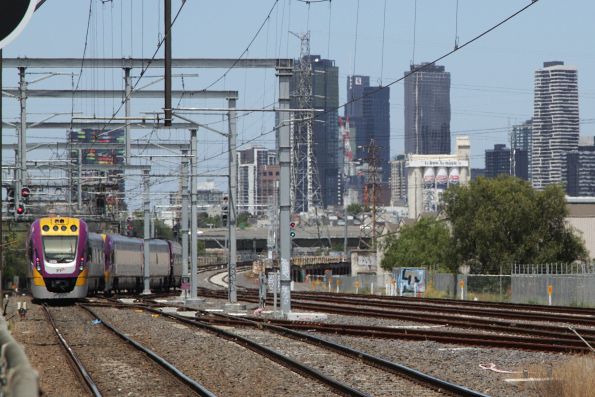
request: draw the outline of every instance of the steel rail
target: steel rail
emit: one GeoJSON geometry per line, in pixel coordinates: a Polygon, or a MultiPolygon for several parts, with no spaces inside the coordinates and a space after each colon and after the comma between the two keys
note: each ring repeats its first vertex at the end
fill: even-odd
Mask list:
{"type": "Polygon", "coordinates": [[[514,319],[520,318],[525,319],[531,319],[539,321],[555,321],[586,325],[595,325],[595,313],[583,314],[579,314],[572,316],[566,314],[551,312],[548,313],[515,309],[512,307],[500,308],[500,310],[481,308],[470,308],[458,307],[450,305],[442,305],[428,304],[423,301],[415,303],[410,303],[393,300],[377,300],[372,298],[354,297],[350,296],[346,297],[337,294],[333,295],[315,296],[305,293],[295,292],[291,295],[297,299],[323,299],[327,302],[388,308],[407,309],[414,309],[418,311],[435,312],[455,312],[463,314],[486,316],[491,316],[503,318],[514,319]]]}
{"type": "MultiPolygon", "coordinates": [[[[248,322],[252,322],[254,326],[270,329],[280,334],[286,334],[303,341],[319,346],[325,347],[338,353],[354,359],[361,360],[369,364],[413,380],[419,383],[428,384],[440,391],[446,390],[459,396],[480,397],[488,397],[487,395],[453,383],[448,382],[438,378],[406,366],[392,362],[376,356],[333,342],[325,340],[315,336],[276,325],[264,323],[258,323],[248,319],[239,319],[248,322]]],[[[216,314],[219,316],[227,316],[222,314],[216,314]]]]}
{"type": "MultiPolygon", "coordinates": [[[[534,336],[561,338],[572,336],[572,334],[566,326],[557,326],[541,324],[538,328],[534,324],[518,323],[514,323],[492,319],[470,318],[458,318],[454,316],[433,314],[394,312],[384,310],[366,309],[344,306],[341,307],[316,303],[308,303],[292,301],[293,305],[300,309],[315,310],[344,315],[395,319],[426,323],[446,325],[454,327],[476,329],[480,329],[497,332],[504,332],[534,336]]],[[[582,328],[576,330],[591,341],[595,341],[595,330],[582,328]]],[[[222,297],[221,292],[210,290],[200,290],[202,296],[222,297]]],[[[240,294],[242,300],[249,302],[257,303],[258,299],[255,296],[240,294]]]]}
{"type": "Polygon", "coordinates": [[[67,356],[71,365],[79,377],[83,379],[83,384],[94,397],[103,397],[97,386],[84,366],[67,342],[58,329],[50,312],[46,304],[43,304],[43,309],[63,348],[67,352],[67,356]]]}
{"type": "Polygon", "coordinates": [[[101,321],[102,324],[111,331],[125,341],[144,353],[162,367],[171,373],[181,381],[195,391],[201,396],[206,397],[216,397],[216,395],[199,383],[185,374],[172,364],[151,350],[145,347],[133,339],[121,332],[113,326],[105,322],[96,312],[86,305],[82,304],[77,305],[84,309],[101,321]]]}
{"type": "Polygon", "coordinates": [[[264,356],[293,371],[317,380],[326,385],[341,395],[357,397],[370,397],[370,395],[360,391],[323,374],[319,371],[290,358],[274,350],[261,345],[249,339],[221,329],[204,322],[161,311],[145,305],[118,305],[115,307],[134,308],[139,308],[171,318],[181,322],[201,328],[227,340],[233,342],[264,356]]]}
{"type": "MultiPolygon", "coordinates": [[[[487,397],[487,395],[471,390],[462,386],[451,383],[402,365],[388,361],[376,356],[310,335],[297,331],[264,322],[257,322],[250,319],[238,318],[223,314],[216,314],[200,310],[197,310],[204,314],[211,314],[232,321],[239,321],[245,325],[248,324],[257,328],[267,328],[281,334],[288,334],[292,337],[297,338],[308,343],[324,347],[328,349],[350,358],[362,361],[367,364],[412,380],[425,386],[431,385],[431,388],[437,391],[447,391],[459,396],[487,397]]],[[[205,323],[199,320],[194,320],[171,313],[167,313],[151,307],[144,307],[144,309],[189,324],[205,327],[205,323]]],[[[235,338],[246,339],[234,334],[230,334],[235,338]]]]}

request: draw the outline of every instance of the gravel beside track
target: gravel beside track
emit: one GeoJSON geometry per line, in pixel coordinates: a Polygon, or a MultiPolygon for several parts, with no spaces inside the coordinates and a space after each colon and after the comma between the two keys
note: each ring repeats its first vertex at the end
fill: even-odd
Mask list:
{"type": "Polygon", "coordinates": [[[430,341],[418,342],[391,340],[375,340],[343,336],[325,335],[317,335],[324,339],[349,346],[367,353],[379,356],[391,361],[399,363],[440,378],[495,397],[523,397],[536,396],[530,390],[526,390],[521,386],[516,386],[503,381],[508,378],[523,378],[522,370],[539,366],[548,366],[569,357],[568,355],[501,349],[473,348],[464,348],[430,341]],[[482,369],[478,365],[494,363],[498,369],[522,372],[514,374],[504,374],[482,369]]]}
{"type": "Polygon", "coordinates": [[[162,356],[188,375],[201,383],[215,394],[223,396],[260,396],[264,397],[283,396],[327,396],[334,395],[327,387],[293,372],[249,350],[220,338],[212,334],[184,324],[139,310],[123,310],[98,307],[94,309],[102,316],[109,319],[110,323],[162,356]]]}
{"type": "Polygon", "coordinates": [[[86,368],[104,396],[193,396],[198,395],[179,381],[144,354],[134,348],[100,324],[93,324],[93,316],[77,306],[49,307],[58,328],[86,368]]]}
{"type": "Polygon", "coordinates": [[[74,371],[69,364],[67,357],[44,313],[41,305],[31,304],[31,297],[21,297],[17,298],[10,298],[7,314],[7,318],[16,312],[16,302],[27,302],[28,312],[24,320],[20,320],[18,314],[10,320],[13,337],[24,346],[26,354],[31,364],[39,372],[40,389],[45,397],[85,396],[89,395],[87,391],[80,383],[74,371]]]}
{"type": "Polygon", "coordinates": [[[426,387],[394,374],[369,366],[358,361],[320,347],[265,331],[250,329],[234,329],[233,333],[246,337],[317,369],[330,376],[352,387],[374,396],[432,396],[448,395],[431,390],[426,387]]]}

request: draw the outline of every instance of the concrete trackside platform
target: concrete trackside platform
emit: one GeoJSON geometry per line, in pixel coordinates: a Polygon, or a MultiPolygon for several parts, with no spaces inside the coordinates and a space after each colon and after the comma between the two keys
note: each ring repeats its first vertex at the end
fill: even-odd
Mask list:
{"type": "Polygon", "coordinates": [[[326,313],[304,312],[290,312],[286,314],[286,319],[290,321],[307,321],[312,322],[319,321],[323,321],[328,319],[328,315],[326,313]]]}

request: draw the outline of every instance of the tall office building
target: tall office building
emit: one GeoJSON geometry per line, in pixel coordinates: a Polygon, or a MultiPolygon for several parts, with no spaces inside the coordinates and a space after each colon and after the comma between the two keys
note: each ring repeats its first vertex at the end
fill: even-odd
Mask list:
{"type": "MultiPolygon", "coordinates": [[[[451,143],[450,136],[450,73],[445,71],[445,66],[429,65],[423,69],[408,76],[404,82],[405,150],[405,154],[449,154],[451,143]]],[[[412,71],[427,64],[410,66],[412,71]]],[[[405,72],[406,75],[411,72],[405,72]]]]}
{"type": "MultiPolygon", "coordinates": [[[[339,93],[338,84],[338,69],[333,60],[323,59],[318,55],[310,55],[308,59],[312,68],[312,94],[311,103],[313,108],[323,110],[320,115],[315,114],[315,118],[312,124],[313,134],[313,148],[320,186],[320,194],[323,206],[342,204],[342,159],[340,152],[339,131],[337,122],[338,118],[339,93]]],[[[291,103],[290,108],[299,108],[299,99],[296,95],[298,86],[297,72],[290,82],[291,103]]],[[[296,197],[296,207],[302,210],[307,210],[305,193],[303,189],[295,193],[303,197],[296,197]]],[[[295,133],[300,134],[306,133],[297,125],[295,133]]],[[[296,62],[295,71],[299,70],[300,59],[296,62]]]]}
{"type": "Polygon", "coordinates": [[[274,172],[269,167],[277,163],[276,151],[261,147],[253,147],[248,149],[238,151],[238,188],[237,208],[239,212],[248,212],[254,215],[262,214],[266,212],[272,201],[269,187],[265,191],[263,180],[269,180],[277,175],[271,175],[269,178],[269,172],[274,172]]]}
{"type": "Polygon", "coordinates": [[[506,148],[506,144],[496,144],[493,149],[489,149],[485,151],[485,176],[488,178],[495,178],[501,175],[510,175],[511,171],[510,166],[511,164],[510,149],[506,148]]]}
{"type": "Polygon", "coordinates": [[[579,131],[579,113],[577,68],[565,66],[563,62],[556,61],[554,62],[544,62],[544,68],[535,71],[534,113],[532,131],[531,163],[532,183],[535,188],[542,189],[549,184],[564,183],[566,178],[566,153],[578,149],[579,131]]]}
{"type": "Polygon", "coordinates": [[[389,183],[391,195],[390,198],[390,205],[393,206],[401,205],[406,202],[407,188],[406,155],[399,155],[396,160],[390,161],[391,173],[389,183]]]}
{"type": "Polygon", "coordinates": [[[531,119],[521,124],[515,125],[513,126],[511,136],[511,159],[513,163],[511,168],[515,171],[513,175],[526,180],[531,180],[531,157],[532,135],[532,126],[533,120],[531,119]]]}
{"type": "Polygon", "coordinates": [[[345,108],[345,117],[349,119],[350,129],[354,129],[356,151],[355,152],[355,159],[364,159],[368,156],[366,147],[373,139],[378,148],[378,165],[382,170],[382,181],[388,181],[390,174],[389,160],[390,156],[390,87],[369,86],[369,76],[355,76],[347,76],[347,101],[349,102],[345,108]]]}
{"type": "Polygon", "coordinates": [[[592,139],[589,145],[580,145],[577,150],[573,150],[567,154],[566,192],[570,196],[595,196],[595,141],[592,139]]]}

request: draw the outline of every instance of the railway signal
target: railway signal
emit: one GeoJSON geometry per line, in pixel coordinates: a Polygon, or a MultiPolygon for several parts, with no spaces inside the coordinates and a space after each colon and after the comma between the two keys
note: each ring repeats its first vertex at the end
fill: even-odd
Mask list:
{"type": "Polygon", "coordinates": [[[26,213],[26,209],[24,205],[20,203],[16,209],[16,214],[19,215],[24,215],[26,213]]]}
{"type": "Polygon", "coordinates": [[[29,188],[28,187],[24,187],[22,188],[21,189],[20,194],[23,199],[24,202],[28,203],[31,192],[29,188]]]}
{"type": "Polygon", "coordinates": [[[221,217],[222,225],[223,227],[227,227],[228,223],[228,215],[229,211],[228,198],[227,196],[223,196],[223,201],[221,205],[221,217]]]}
{"type": "Polygon", "coordinates": [[[296,236],[295,227],[296,227],[296,223],[294,222],[290,222],[290,237],[293,238],[296,236]]]}
{"type": "Polygon", "coordinates": [[[7,190],[7,199],[8,205],[7,207],[9,211],[13,211],[15,206],[15,199],[14,188],[10,187],[7,190]]]}

